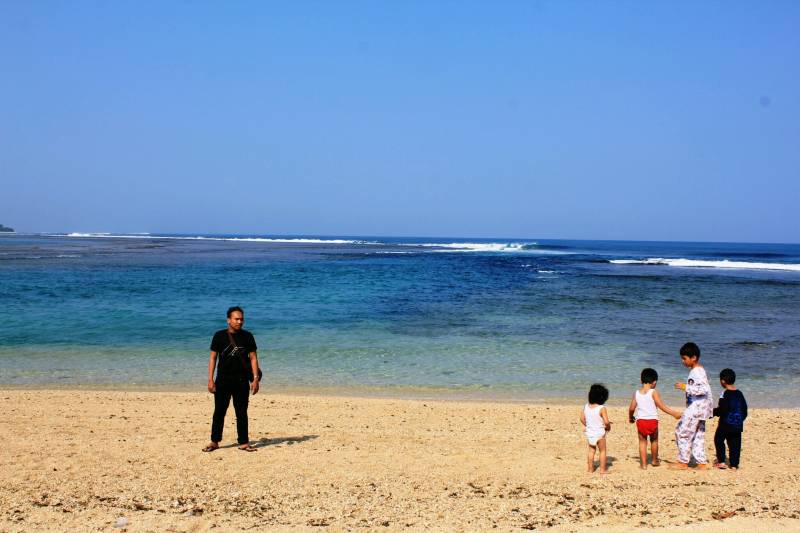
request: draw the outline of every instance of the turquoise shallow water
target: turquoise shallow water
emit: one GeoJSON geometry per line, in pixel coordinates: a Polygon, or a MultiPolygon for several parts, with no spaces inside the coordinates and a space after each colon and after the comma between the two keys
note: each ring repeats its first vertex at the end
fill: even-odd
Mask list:
{"type": "Polygon", "coordinates": [[[256,335],[269,387],[288,388],[395,391],[528,399],[582,396],[594,380],[608,383],[615,398],[627,397],[636,385],[641,367],[652,366],[660,370],[663,393],[674,402],[680,400],[670,383],[685,376],[676,352],[682,343],[692,339],[703,348],[703,360],[713,378],[726,365],[738,370],[742,387],[754,405],[800,406],[800,245],[781,245],[573,241],[350,238],[281,238],[258,236],[163,236],[5,235],[0,238],[0,383],[9,386],[204,386],[209,343],[212,332],[225,326],[224,310],[232,304],[246,309],[246,327],[256,335]]]}

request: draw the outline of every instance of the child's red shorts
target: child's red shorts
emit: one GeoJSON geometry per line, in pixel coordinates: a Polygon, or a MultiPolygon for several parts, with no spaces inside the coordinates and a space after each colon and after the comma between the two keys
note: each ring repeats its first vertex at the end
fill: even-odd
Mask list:
{"type": "Polygon", "coordinates": [[[646,437],[652,435],[658,431],[658,420],[652,419],[641,419],[636,421],[636,425],[638,433],[646,437]]]}

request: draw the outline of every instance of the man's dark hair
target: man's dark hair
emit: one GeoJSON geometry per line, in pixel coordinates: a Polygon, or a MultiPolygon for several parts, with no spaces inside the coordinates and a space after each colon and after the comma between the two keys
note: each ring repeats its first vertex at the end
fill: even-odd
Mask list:
{"type": "Polygon", "coordinates": [[[736,377],[735,371],[729,368],[726,368],[721,371],[719,376],[721,381],[724,381],[727,385],[732,385],[735,383],[736,377]]]}
{"type": "Polygon", "coordinates": [[[588,400],[590,404],[595,404],[602,405],[608,400],[609,396],[609,391],[603,384],[596,383],[590,386],[590,390],[588,396],[588,400]]]}
{"type": "Polygon", "coordinates": [[[239,312],[243,314],[244,316],[244,312],[242,308],[238,306],[234,306],[227,309],[227,318],[230,318],[232,313],[235,312],[239,312]]]}
{"type": "Polygon", "coordinates": [[[658,374],[656,370],[651,368],[644,368],[641,373],[641,382],[644,384],[650,384],[658,380],[658,374]]]}
{"type": "Polygon", "coordinates": [[[686,342],[681,348],[679,352],[681,356],[685,356],[699,359],[701,354],[700,349],[695,343],[691,342],[686,342]]]}

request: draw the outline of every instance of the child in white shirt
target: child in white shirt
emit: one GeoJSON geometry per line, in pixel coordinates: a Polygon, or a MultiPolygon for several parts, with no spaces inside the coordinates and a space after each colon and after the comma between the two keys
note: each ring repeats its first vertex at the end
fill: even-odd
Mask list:
{"type": "Polygon", "coordinates": [[[676,439],[679,451],[678,460],[674,468],[683,470],[687,469],[692,455],[694,456],[698,469],[708,469],[708,464],[705,448],[705,421],[713,416],[713,398],[711,389],[705,369],[699,364],[700,348],[694,343],[690,342],[683,345],[680,352],[683,365],[691,369],[686,383],[676,382],[675,388],[686,391],[686,407],[676,428],[676,439]]]}
{"type": "Polygon", "coordinates": [[[588,472],[594,472],[594,462],[595,454],[599,449],[599,458],[600,464],[599,473],[605,474],[607,470],[607,451],[605,435],[612,428],[604,405],[610,395],[607,388],[601,384],[592,384],[588,396],[588,402],[584,407],[580,417],[581,423],[586,428],[585,432],[589,447],[587,459],[588,472]]]}
{"type": "Polygon", "coordinates": [[[629,409],[629,421],[636,424],[639,443],[640,469],[647,469],[647,441],[649,436],[651,448],[651,463],[653,467],[661,465],[658,456],[658,408],[676,418],[680,418],[680,413],[670,408],[664,404],[656,388],[658,378],[658,374],[653,368],[644,368],[641,373],[641,379],[642,387],[634,393],[629,409]]]}

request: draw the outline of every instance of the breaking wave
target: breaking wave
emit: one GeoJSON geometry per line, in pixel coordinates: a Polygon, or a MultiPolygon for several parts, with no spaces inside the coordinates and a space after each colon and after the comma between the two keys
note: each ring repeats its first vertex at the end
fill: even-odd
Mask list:
{"type": "Polygon", "coordinates": [[[635,265],[656,265],[678,267],[714,268],[727,269],[770,270],[793,271],[800,272],[800,264],[750,262],[722,260],[715,261],[711,260],[676,259],[662,258],[649,258],[642,260],[634,260],[622,259],[610,260],[609,262],[614,264],[635,265]]]}
{"type": "Polygon", "coordinates": [[[248,242],[283,243],[312,244],[377,244],[379,243],[369,241],[342,239],[293,238],[240,237],[193,236],[155,235],[148,233],[115,234],[109,233],[82,233],[75,232],[64,235],[67,237],[82,238],[117,238],[140,239],[198,240],[221,241],[248,242]]]}
{"type": "Polygon", "coordinates": [[[495,252],[518,253],[524,252],[551,255],[557,255],[569,253],[567,252],[551,249],[548,247],[541,247],[536,243],[495,242],[491,243],[459,242],[453,242],[451,243],[418,243],[400,244],[400,246],[407,246],[425,248],[435,252],[495,252]]]}
{"type": "Polygon", "coordinates": [[[256,242],[279,243],[317,244],[379,244],[374,242],[358,240],[336,239],[293,238],[273,238],[251,237],[211,237],[197,236],[195,237],[170,237],[173,238],[196,240],[228,241],[243,242],[256,242]]]}

